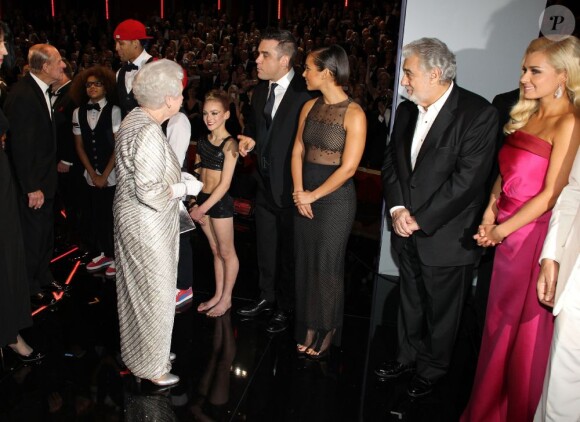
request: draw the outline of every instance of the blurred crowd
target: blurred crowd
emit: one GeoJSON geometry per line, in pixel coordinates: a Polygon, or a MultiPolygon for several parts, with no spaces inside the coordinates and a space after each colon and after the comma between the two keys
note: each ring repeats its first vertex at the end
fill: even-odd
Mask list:
{"type": "MultiPolygon", "coordinates": [[[[278,25],[291,31],[298,41],[298,56],[294,67],[298,74],[302,73],[307,54],[313,49],[338,43],[347,51],[350,65],[350,78],[345,90],[366,112],[369,124],[365,154],[361,165],[378,169],[388,132],[395,69],[399,14],[394,2],[352,2],[346,10],[342,1],[327,1],[320,7],[310,7],[302,2],[278,25]]],[[[142,17],[151,38],[145,48],[154,58],[164,58],[178,62],[187,72],[188,84],[184,92],[184,109],[192,124],[192,139],[196,139],[204,130],[201,114],[201,100],[210,89],[221,88],[230,93],[232,117],[229,128],[233,135],[243,132],[254,86],[258,83],[255,61],[262,28],[255,18],[252,7],[235,22],[224,13],[211,9],[202,4],[193,10],[184,10],[164,19],[157,16],[142,17]]],[[[19,12],[5,18],[14,35],[14,69],[12,74],[4,74],[3,78],[8,85],[27,72],[26,58],[30,47],[35,44],[47,43],[55,46],[70,65],[73,77],[83,70],[98,64],[116,70],[122,65],[115,51],[112,32],[116,23],[107,21],[95,11],[83,12],[70,11],[66,15],[29,21],[19,12]]]]}

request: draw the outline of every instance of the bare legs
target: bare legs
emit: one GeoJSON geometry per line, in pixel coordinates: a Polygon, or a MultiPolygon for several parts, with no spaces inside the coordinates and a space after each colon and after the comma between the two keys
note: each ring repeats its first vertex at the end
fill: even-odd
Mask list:
{"type": "Polygon", "coordinates": [[[198,307],[198,312],[207,312],[207,316],[216,317],[223,315],[231,306],[231,300],[232,292],[237,276],[239,268],[239,263],[234,244],[234,240],[233,217],[227,218],[212,218],[207,216],[207,224],[201,226],[203,231],[207,238],[214,257],[214,269],[216,286],[216,290],[214,296],[206,302],[201,303],[198,307]]]}

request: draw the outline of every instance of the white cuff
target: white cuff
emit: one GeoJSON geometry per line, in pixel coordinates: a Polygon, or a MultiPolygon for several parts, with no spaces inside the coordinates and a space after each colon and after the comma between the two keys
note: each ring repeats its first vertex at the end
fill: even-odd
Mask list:
{"type": "Polygon", "coordinates": [[[403,209],[406,207],[402,206],[396,206],[392,207],[389,211],[390,216],[393,217],[393,213],[399,209],[403,209]]]}
{"type": "Polygon", "coordinates": [[[176,183],[171,185],[172,193],[172,199],[180,198],[186,195],[187,187],[186,189],[186,184],[182,182],[178,183],[176,183]]]}

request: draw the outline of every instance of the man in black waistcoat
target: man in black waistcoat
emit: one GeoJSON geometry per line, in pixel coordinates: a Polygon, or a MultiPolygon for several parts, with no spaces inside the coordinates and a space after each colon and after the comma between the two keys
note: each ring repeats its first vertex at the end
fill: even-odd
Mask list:
{"type": "Polygon", "coordinates": [[[144,41],[153,37],[147,36],[145,26],[140,22],[132,19],[128,19],[120,23],[116,28],[114,32],[115,48],[122,62],[124,63],[117,73],[117,85],[119,100],[119,104],[122,111],[123,118],[134,108],[138,105],[133,95],[132,88],[133,80],[140,68],[145,64],[153,60],[153,58],[145,49],[144,41]]]}

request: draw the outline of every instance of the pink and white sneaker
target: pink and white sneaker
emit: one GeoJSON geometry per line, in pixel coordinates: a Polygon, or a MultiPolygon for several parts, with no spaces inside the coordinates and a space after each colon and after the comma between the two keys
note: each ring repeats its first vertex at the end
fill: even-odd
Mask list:
{"type": "Polygon", "coordinates": [[[181,307],[185,305],[191,301],[193,297],[193,294],[192,287],[188,288],[190,289],[184,290],[177,289],[176,298],[176,307],[181,307]]]}
{"type": "Polygon", "coordinates": [[[105,267],[106,267],[110,266],[114,259],[104,256],[104,253],[101,253],[100,255],[94,258],[91,262],[86,265],[86,270],[90,272],[99,270],[105,267]]]}
{"type": "Polygon", "coordinates": [[[113,259],[112,261],[108,267],[105,272],[105,277],[109,278],[113,278],[116,277],[116,267],[115,262],[113,259]]]}

